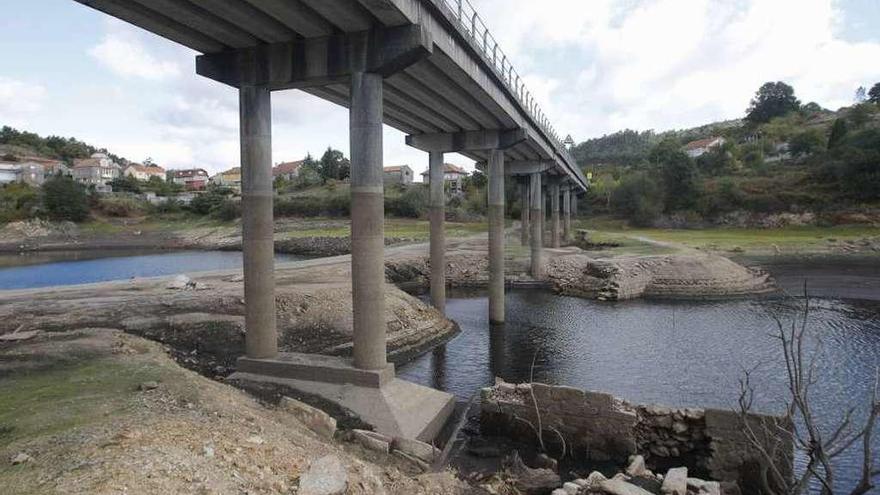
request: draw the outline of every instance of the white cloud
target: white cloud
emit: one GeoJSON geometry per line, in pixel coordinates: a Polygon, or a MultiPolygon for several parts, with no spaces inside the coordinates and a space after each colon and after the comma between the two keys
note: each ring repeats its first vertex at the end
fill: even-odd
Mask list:
{"type": "Polygon", "coordinates": [[[35,114],[42,109],[48,92],[42,85],[11,78],[0,76],[0,120],[6,125],[23,125],[27,116],[35,114]]]}
{"type": "Polygon", "coordinates": [[[176,77],[181,73],[179,65],[174,61],[154,56],[147,48],[133,28],[118,21],[110,21],[110,29],[99,44],[89,50],[89,55],[116,74],[125,77],[132,77],[150,80],[163,80],[176,77]]]}
{"type": "Polygon", "coordinates": [[[880,60],[880,43],[850,43],[839,36],[841,14],[833,0],[691,0],[636,0],[629,2],[562,0],[550,3],[527,0],[481,0],[475,4],[493,31],[558,131],[582,139],[624,128],[661,129],[677,128],[742,116],[754,91],[766,80],[784,80],[793,85],[800,98],[834,108],[850,103],[855,87],[880,80],[880,67],[869,61],[880,60]],[[563,68],[548,53],[565,53],[563,68]]]}

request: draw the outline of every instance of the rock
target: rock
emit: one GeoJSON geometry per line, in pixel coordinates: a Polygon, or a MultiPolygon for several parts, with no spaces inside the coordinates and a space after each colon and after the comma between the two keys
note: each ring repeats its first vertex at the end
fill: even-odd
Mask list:
{"type": "Polygon", "coordinates": [[[430,444],[416,440],[399,437],[395,437],[392,442],[391,446],[394,449],[416,458],[426,463],[432,463],[440,457],[441,451],[430,444]]]}
{"type": "Polygon", "coordinates": [[[11,465],[18,465],[30,462],[34,459],[31,456],[25,453],[19,453],[11,459],[11,465]]]}
{"type": "Polygon", "coordinates": [[[551,495],[570,495],[564,489],[558,488],[560,489],[554,489],[551,493],[551,495]]]}
{"type": "Polygon", "coordinates": [[[211,446],[207,446],[207,445],[203,447],[203,454],[206,456],[204,457],[213,458],[215,454],[214,448],[211,446]]]}
{"type": "Polygon", "coordinates": [[[282,397],[279,405],[285,411],[290,413],[300,421],[310,430],[322,437],[328,439],[333,438],[337,427],[337,423],[335,419],[323,411],[308,405],[300,401],[287,397],[282,397]]]}
{"type": "Polygon", "coordinates": [[[572,482],[567,482],[563,484],[562,490],[568,495],[577,495],[580,491],[581,487],[579,485],[572,482]]]}
{"type": "Polygon", "coordinates": [[[742,492],[739,487],[737,483],[732,481],[721,482],[721,491],[722,495],[742,495],[742,492]]]}
{"type": "Polygon", "coordinates": [[[33,330],[31,331],[18,331],[8,334],[0,335],[0,341],[8,342],[17,341],[21,341],[30,339],[40,334],[40,330],[33,330]]]}
{"type": "Polygon", "coordinates": [[[547,469],[536,469],[530,468],[524,464],[519,454],[515,451],[512,455],[502,461],[502,465],[514,479],[514,484],[517,489],[527,494],[532,495],[544,494],[560,486],[561,482],[560,476],[551,470],[547,469]]]}
{"type": "Polygon", "coordinates": [[[260,436],[254,435],[249,437],[246,440],[246,442],[257,445],[262,445],[264,442],[264,438],[263,440],[260,436]]]}
{"type": "Polygon", "coordinates": [[[652,454],[658,457],[669,457],[669,448],[659,445],[653,445],[648,449],[652,454]]]}
{"type": "Polygon", "coordinates": [[[588,477],[585,481],[586,485],[585,486],[588,490],[593,491],[600,489],[602,483],[608,479],[601,473],[597,471],[592,471],[588,477]]]}
{"type": "Polygon", "coordinates": [[[584,489],[588,488],[589,485],[586,479],[580,478],[572,481],[572,483],[577,484],[580,488],[584,489]]]}
{"type": "Polygon", "coordinates": [[[543,453],[536,455],[535,462],[535,467],[549,469],[558,472],[558,460],[554,459],[543,453]]]}
{"type": "Polygon", "coordinates": [[[687,467],[681,467],[668,470],[664,478],[661,488],[661,492],[665,495],[687,495],[687,467]]]}
{"type": "Polygon", "coordinates": [[[390,437],[371,431],[355,429],[352,433],[355,441],[361,444],[365,448],[369,450],[386,453],[389,453],[392,440],[390,437]]]}
{"type": "Polygon", "coordinates": [[[140,391],[148,391],[157,389],[159,386],[158,382],[154,381],[149,381],[141,383],[138,387],[140,391]]]}
{"type": "Polygon", "coordinates": [[[700,492],[701,494],[710,495],[722,495],[721,486],[719,482],[707,482],[701,487],[700,492]]]}
{"type": "Polygon", "coordinates": [[[392,454],[418,466],[424,473],[430,470],[430,465],[417,457],[411,455],[399,450],[393,450],[392,454]]]}
{"type": "Polygon", "coordinates": [[[626,474],[632,477],[641,476],[645,475],[646,471],[645,461],[643,456],[639,455],[635,455],[630,457],[630,463],[626,470],[626,474]]]}
{"type": "Polygon", "coordinates": [[[688,427],[684,422],[678,421],[674,423],[673,423],[672,427],[673,431],[677,434],[681,434],[686,432],[687,430],[688,432],[688,427]]]}
{"type": "Polygon", "coordinates": [[[166,286],[167,289],[176,290],[186,290],[191,282],[190,278],[183,274],[179,274],[174,277],[166,286]]]}
{"type": "Polygon", "coordinates": [[[341,495],[346,491],[348,483],[348,475],[345,467],[337,456],[333,455],[327,455],[312,462],[308,470],[299,478],[299,495],[341,495]]]}
{"type": "Polygon", "coordinates": [[[612,479],[601,482],[600,487],[601,490],[610,495],[654,495],[649,492],[639,487],[620,479],[612,479]]]}

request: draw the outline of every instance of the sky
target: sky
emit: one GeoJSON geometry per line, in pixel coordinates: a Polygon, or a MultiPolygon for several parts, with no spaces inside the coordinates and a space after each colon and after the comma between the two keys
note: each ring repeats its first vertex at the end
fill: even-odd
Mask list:
{"type": "MultiPolygon", "coordinates": [[[[560,135],[571,134],[577,142],[626,128],[659,131],[742,117],[752,95],[763,82],[781,80],[791,84],[802,102],[814,101],[832,110],[852,103],[856,88],[880,82],[880,0],[541,0],[471,0],[560,135]]],[[[46,135],[72,136],[137,162],[149,158],[167,168],[203,167],[214,173],[239,164],[237,90],[194,75],[194,52],[69,0],[0,0],[0,123],[46,135]]],[[[345,109],[298,91],[273,92],[273,162],[302,159],[308,152],[319,157],[329,145],[348,154],[348,115],[345,109]]],[[[418,173],[427,168],[427,154],[407,147],[402,133],[387,127],[384,136],[384,165],[408,164],[418,173]]],[[[445,161],[472,168],[472,162],[453,153],[445,161]]]]}

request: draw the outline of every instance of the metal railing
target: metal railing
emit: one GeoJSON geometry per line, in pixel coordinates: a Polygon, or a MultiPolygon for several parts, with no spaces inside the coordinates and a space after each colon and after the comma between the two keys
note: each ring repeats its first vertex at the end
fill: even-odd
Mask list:
{"type": "Polygon", "coordinates": [[[488,29],[482,19],[468,0],[439,0],[452,12],[454,20],[473,48],[477,50],[491,66],[502,82],[515,97],[526,111],[553,142],[557,151],[564,156],[569,163],[576,164],[569,151],[530,92],[525,86],[522,79],[513,67],[510,61],[488,29]]]}

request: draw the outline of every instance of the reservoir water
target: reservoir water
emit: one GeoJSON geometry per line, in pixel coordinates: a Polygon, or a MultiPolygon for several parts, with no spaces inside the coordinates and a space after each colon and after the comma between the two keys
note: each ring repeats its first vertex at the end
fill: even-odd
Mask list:
{"type": "MultiPolygon", "coordinates": [[[[487,325],[487,301],[483,293],[453,294],[447,304],[448,316],[459,323],[462,332],[448,343],[398,368],[399,377],[453,393],[461,401],[467,401],[479,388],[491,385],[497,376],[513,382],[528,381],[532,359],[536,354],[535,381],[607,392],[634,402],[681,406],[735,408],[739,380],[744,369],[755,369],[753,379],[757,389],[756,406],[759,412],[780,412],[787,396],[784,364],[779,343],[770,336],[777,330],[773,314],[786,324],[798,317],[801,300],[770,298],[700,302],[643,301],[603,302],[560,296],[540,290],[511,290],[507,297],[507,324],[496,329],[487,325]]],[[[783,287],[796,294],[808,278],[812,295],[808,327],[821,342],[817,371],[820,378],[813,391],[814,410],[827,429],[838,423],[848,407],[857,407],[857,418],[864,417],[880,356],[880,266],[872,260],[863,265],[793,264],[768,267],[783,287]]],[[[57,253],[27,256],[7,255],[0,258],[0,289],[65,285],[241,267],[241,252],[113,252],[121,256],[94,259],[95,253],[57,253]]],[[[852,487],[859,473],[861,451],[857,446],[835,461],[839,486],[852,487]]],[[[880,452],[880,434],[874,434],[875,456],[880,452]]],[[[290,261],[302,258],[278,255],[277,261],[290,261]]]]}
{"type": "MultiPolygon", "coordinates": [[[[204,271],[238,268],[242,267],[242,253],[230,251],[188,251],[102,250],[98,251],[63,251],[55,252],[0,255],[0,290],[33,288],[91,283],[118,280],[125,280],[135,277],[150,277],[204,271]]],[[[275,260],[280,262],[307,259],[301,256],[277,254],[275,260]]]]}

